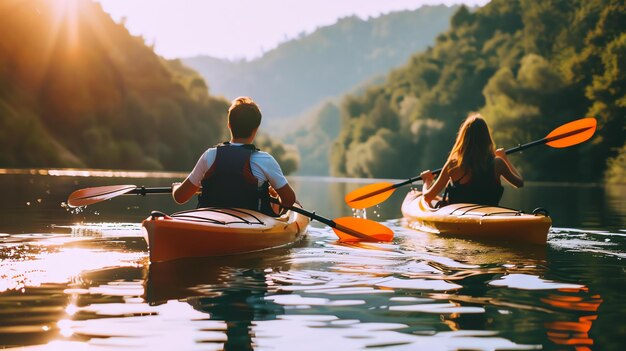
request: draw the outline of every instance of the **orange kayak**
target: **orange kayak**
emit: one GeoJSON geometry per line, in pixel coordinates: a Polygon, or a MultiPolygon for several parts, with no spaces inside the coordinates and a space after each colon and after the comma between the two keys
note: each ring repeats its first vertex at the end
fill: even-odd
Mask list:
{"type": "Polygon", "coordinates": [[[465,203],[448,205],[440,208],[434,208],[423,199],[420,192],[410,191],[405,198],[401,209],[407,226],[413,229],[430,233],[475,239],[491,239],[497,243],[522,242],[536,244],[546,244],[548,232],[552,223],[551,219],[546,213],[526,214],[514,209],[465,203]]]}
{"type": "Polygon", "coordinates": [[[151,262],[168,261],[182,258],[232,255],[260,251],[292,244],[303,238],[310,220],[306,216],[290,211],[280,217],[272,217],[251,210],[230,208],[204,208],[175,213],[170,216],[154,210],[150,217],[142,222],[143,230],[149,249],[151,262]]]}

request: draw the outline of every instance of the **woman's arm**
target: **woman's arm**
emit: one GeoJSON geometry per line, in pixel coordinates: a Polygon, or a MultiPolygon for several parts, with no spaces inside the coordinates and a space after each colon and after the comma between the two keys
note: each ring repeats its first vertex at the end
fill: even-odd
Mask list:
{"type": "Polygon", "coordinates": [[[445,187],[449,180],[449,162],[446,162],[435,182],[433,184],[434,174],[429,170],[422,172],[421,176],[424,182],[422,190],[423,195],[425,200],[430,203],[445,187]]]}
{"type": "Polygon", "coordinates": [[[519,188],[524,186],[524,182],[523,178],[516,168],[511,164],[507,157],[504,149],[497,149],[496,152],[495,164],[496,172],[498,177],[502,176],[505,180],[515,187],[519,188]]]}

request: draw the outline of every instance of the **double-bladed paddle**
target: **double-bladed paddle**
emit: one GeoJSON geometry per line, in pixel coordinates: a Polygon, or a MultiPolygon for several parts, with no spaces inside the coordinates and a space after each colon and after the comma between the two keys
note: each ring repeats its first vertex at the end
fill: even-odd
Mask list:
{"type": "MultiPolygon", "coordinates": [[[[556,148],[563,148],[579,144],[591,138],[595,132],[597,124],[596,118],[589,117],[567,123],[555,129],[544,138],[511,148],[506,150],[506,154],[513,153],[527,149],[536,145],[544,144],[556,148]]],[[[383,202],[389,198],[397,188],[421,180],[421,176],[417,176],[398,183],[382,182],[367,185],[351,192],[345,196],[345,201],[351,208],[361,209],[371,207],[383,202]]],[[[441,172],[442,168],[432,171],[433,175],[441,172]]]]}
{"type": "MultiPolygon", "coordinates": [[[[361,218],[347,217],[343,217],[332,220],[323,217],[296,206],[288,207],[288,209],[330,226],[338,236],[340,240],[344,242],[357,241],[392,241],[394,232],[387,227],[377,222],[361,218]]],[[[132,185],[112,185],[108,186],[94,187],[76,190],[68,198],[67,204],[71,207],[77,207],[90,205],[123,195],[172,194],[172,187],[153,187],[149,188],[132,185]]]]}

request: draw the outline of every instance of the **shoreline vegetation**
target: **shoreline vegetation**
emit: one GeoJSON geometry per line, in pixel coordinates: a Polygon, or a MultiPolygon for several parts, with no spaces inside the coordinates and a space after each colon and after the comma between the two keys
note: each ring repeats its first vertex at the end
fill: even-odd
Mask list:
{"type": "MultiPolygon", "coordinates": [[[[626,69],[618,58],[626,56],[626,5],[616,0],[531,2],[495,0],[476,10],[461,6],[451,18],[449,29],[438,35],[433,45],[411,57],[406,64],[391,71],[385,78],[358,88],[357,92],[337,97],[281,142],[270,133],[259,138],[257,146],[275,155],[287,175],[301,168],[318,174],[352,178],[406,178],[443,164],[461,120],[471,111],[479,111],[489,120],[497,146],[510,147],[536,138],[557,125],[586,116],[598,117],[598,134],[585,144],[563,151],[538,148],[523,153],[515,160],[526,180],[558,182],[623,183],[626,178],[626,147],[623,118],[626,113],[626,69]]],[[[0,95],[0,168],[83,168],[164,171],[189,171],[204,149],[228,138],[224,123],[229,100],[211,93],[211,83],[180,61],[160,58],[142,37],[130,35],[123,22],[115,23],[98,3],[82,0],[62,11],[47,0],[0,4],[0,13],[11,13],[0,21],[0,95]]]]}
{"type": "Polygon", "coordinates": [[[440,166],[452,144],[461,121],[472,111],[480,112],[488,121],[498,147],[510,147],[535,139],[556,126],[579,118],[594,116],[599,120],[597,134],[590,141],[565,151],[548,150],[537,148],[513,157],[525,179],[551,181],[623,181],[626,170],[624,159],[626,152],[623,117],[626,113],[626,67],[619,63],[626,52],[626,5],[619,1],[557,1],[531,2],[494,0],[473,13],[463,6],[451,19],[451,28],[438,36],[436,44],[425,52],[414,55],[406,65],[391,72],[384,83],[369,88],[364,94],[346,96],[342,102],[341,131],[331,150],[331,174],[343,176],[378,177],[410,177],[422,170],[440,166]]]}
{"type": "MultiPolygon", "coordinates": [[[[177,172],[145,170],[105,169],[69,168],[0,168],[0,176],[7,175],[57,176],[62,177],[85,177],[108,178],[126,178],[139,179],[143,178],[158,179],[185,178],[188,174],[187,172],[177,172]]],[[[365,178],[310,175],[296,175],[288,175],[288,179],[308,181],[310,180],[327,183],[336,183],[368,184],[382,182],[391,182],[393,183],[405,180],[400,178],[365,178]]],[[[567,182],[533,181],[525,182],[526,185],[533,186],[568,187],[572,186],[579,187],[585,187],[626,186],[626,179],[622,178],[620,182],[579,182],[573,181],[567,182]]],[[[509,187],[511,186],[503,182],[503,186],[509,187]]],[[[421,181],[414,183],[414,185],[421,184],[421,181]]],[[[408,185],[403,188],[410,189],[408,185]]]]}

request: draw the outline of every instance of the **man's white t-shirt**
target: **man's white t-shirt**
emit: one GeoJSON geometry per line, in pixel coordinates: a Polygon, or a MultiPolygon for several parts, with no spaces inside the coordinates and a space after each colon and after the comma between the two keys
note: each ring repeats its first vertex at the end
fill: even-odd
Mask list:
{"type": "MultiPolygon", "coordinates": [[[[288,183],[277,161],[268,153],[261,151],[253,152],[250,159],[250,166],[252,174],[258,179],[258,185],[261,186],[266,180],[275,189],[280,189],[288,183]]],[[[193,185],[200,187],[206,173],[214,163],[217,153],[217,148],[213,147],[205,151],[198,161],[188,178],[193,185]]],[[[239,143],[231,143],[232,146],[239,146],[244,145],[239,143]]]]}

